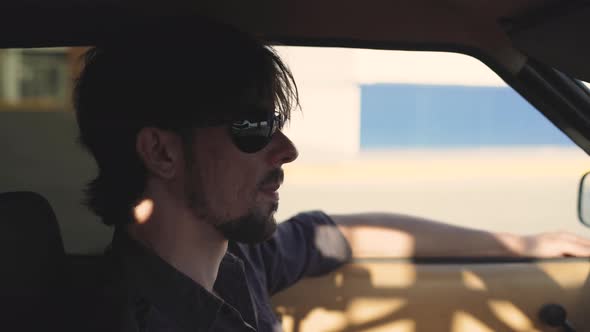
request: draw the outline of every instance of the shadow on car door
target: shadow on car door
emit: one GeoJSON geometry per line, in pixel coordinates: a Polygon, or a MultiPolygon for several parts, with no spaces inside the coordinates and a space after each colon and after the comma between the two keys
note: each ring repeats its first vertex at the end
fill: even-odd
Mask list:
{"type": "Polygon", "coordinates": [[[376,331],[421,332],[444,331],[460,332],[497,331],[556,331],[540,321],[538,312],[543,305],[551,303],[563,305],[568,315],[568,319],[577,331],[589,331],[590,326],[584,309],[589,302],[590,283],[588,276],[590,265],[587,259],[577,258],[511,261],[488,259],[479,260],[451,259],[439,260],[368,259],[358,260],[326,276],[304,280],[292,288],[275,296],[273,302],[277,311],[282,318],[284,330],[297,332],[304,331],[376,331]]]}

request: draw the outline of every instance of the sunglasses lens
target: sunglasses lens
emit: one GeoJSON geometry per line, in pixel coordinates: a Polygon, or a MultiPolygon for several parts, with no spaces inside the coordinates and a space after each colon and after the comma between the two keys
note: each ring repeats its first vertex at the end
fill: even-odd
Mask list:
{"type": "Polygon", "coordinates": [[[263,149],[270,141],[274,132],[274,121],[267,121],[269,120],[259,121],[242,120],[231,123],[231,134],[235,144],[242,152],[249,153],[254,153],[263,149]]]}
{"type": "Polygon", "coordinates": [[[234,141],[236,145],[242,152],[249,153],[253,153],[257,152],[261,150],[269,143],[270,139],[266,137],[258,136],[243,136],[241,137],[234,137],[234,141]]]}

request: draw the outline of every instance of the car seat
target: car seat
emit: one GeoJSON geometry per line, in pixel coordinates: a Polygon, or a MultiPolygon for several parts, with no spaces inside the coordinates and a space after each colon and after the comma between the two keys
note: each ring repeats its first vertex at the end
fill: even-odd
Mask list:
{"type": "Polygon", "coordinates": [[[64,286],[63,271],[65,260],[65,254],[58,224],[54,213],[49,203],[41,195],[31,192],[9,192],[0,194],[0,224],[2,228],[0,232],[0,252],[2,268],[0,274],[0,318],[2,329],[7,331],[11,330],[26,331],[36,329],[53,330],[61,320],[62,311],[60,310],[64,286]]]}

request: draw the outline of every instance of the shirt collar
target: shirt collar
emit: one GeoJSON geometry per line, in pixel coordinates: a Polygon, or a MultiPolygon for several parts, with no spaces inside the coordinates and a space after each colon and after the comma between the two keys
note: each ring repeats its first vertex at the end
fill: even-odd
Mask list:
{"type": "Polygon", "coordinates": [[[214,285],[214,289],[220,297],[234,308],[246,325],[255,328],[257,325],[256,311],[246,278],[244,263],[241,259],[235,256],[231,253],[227,252],[222,261],[218,273],[218,277],[214,285]]]}
{"type": "MultiPolygon", "coordinates": [[[[123,270],[131,288],[135,289],[137,293],[164,314],[188,330],[199,331],[207,331],[214,323],[221,308],[225,304],[223,300],[210,293],[203,287],[173,267],[153,252],[129,236],[126,231],[120,229],[115,231],[112,246],[112,253],[121,260],[123,270]]],[[[221,262],[226,269],[235,270],[239,262],[237,258],[226,254],[221,262]]]]}

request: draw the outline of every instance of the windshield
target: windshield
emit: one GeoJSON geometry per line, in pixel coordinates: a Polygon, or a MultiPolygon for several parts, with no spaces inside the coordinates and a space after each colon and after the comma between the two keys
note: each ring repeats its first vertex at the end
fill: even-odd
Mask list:
{"type": "MultiPolygon", "coordinates": [[[[319,209],[333,214],[372,211],[390,212],[418,216],[469,227],[526,234],[562,229],[583,235],[590,231],[579,223],[576,212],[578,181],[588,166],[588,156],[532,106],[483,63],[466,55],[442,52],[385,51],[312,47],[277,47],[279,53],[291,68],[300,91],[302,112],[296,112],[284,131],[294,141],[300,152],[298,160],[285,167],[285,182],[281,189],[281,202],[276,220],[284,220],[299,212],[319,209]]],[[[50,200],[60,221],[66,248],[70,252],[99,252],[110,239],[110,233],[83,204],[85,186],[96,174],[94,162],[77,144],[77,130],[71,103],[72,80],[79,70],[79,57],[84,49],[57,48],[0,50],[0,147],[4,153],[0,175],[0,185],[4,191],[29,190],[39,192],[50,200]]]]}

